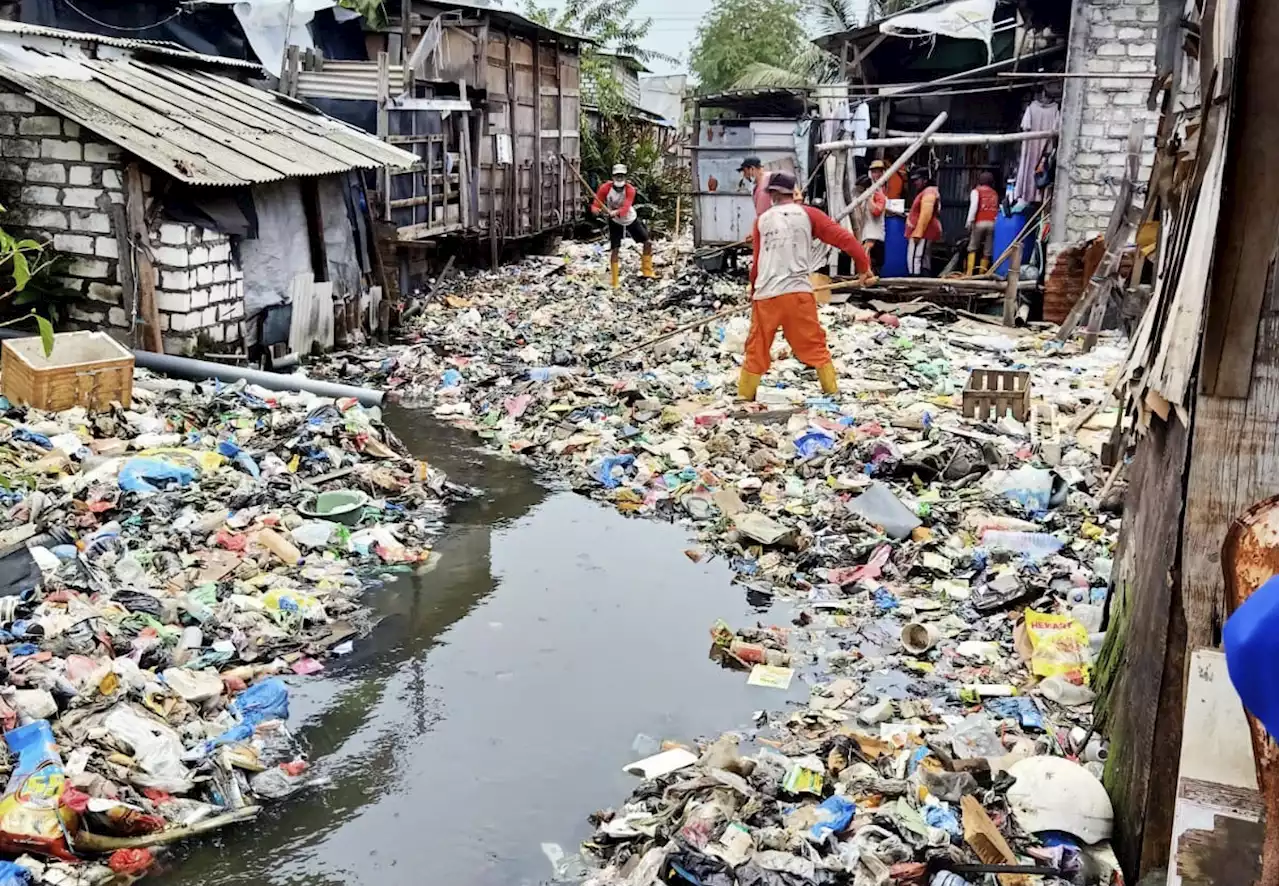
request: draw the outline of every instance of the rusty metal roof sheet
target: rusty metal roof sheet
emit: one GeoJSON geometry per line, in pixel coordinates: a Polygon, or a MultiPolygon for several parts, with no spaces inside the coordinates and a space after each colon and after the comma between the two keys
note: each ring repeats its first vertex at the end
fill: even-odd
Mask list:
{"type": "Polygon", "coordinates": [[[114,37],[42,26],[0,19],[0,34],[9,34],[54,40],[70,40],[85,44],[95,44],[129,50],[140,53],[184,59],[223,67],[248,69],[262,72],[262,66],[257,62],[198,53],[173,42],[130,38],[114,37]]]}
{"type": "Polygon", "coordinates": [[[7,54],[0,63],[0,78],[11,82],[29,96],[179,180],[196,185],[240,185],[390,166],[409,168],[418,158],[369,134],[327,116],[307,104],[208,71],[131,59],[59,59],[62,67],[71,62],[83,68],[78,77],[53,76],[36,64],[22,64],[23,54],[7,54]]]}

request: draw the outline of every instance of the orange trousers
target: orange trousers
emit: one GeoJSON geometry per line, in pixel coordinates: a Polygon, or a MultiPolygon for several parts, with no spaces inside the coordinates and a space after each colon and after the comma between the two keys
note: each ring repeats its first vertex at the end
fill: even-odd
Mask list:
{"type": "Polygon", "coordinates": [[[745,346],[744,371],[762,376],[771,365],[770,352],[777,331],[780,326],[795,356],[803,363],[815,368],[833,361],[827,346],[825,331],[819,321],[814,295],[810,292],[791,292],[772,298],[753,301],[750,327],[745,346]]]}

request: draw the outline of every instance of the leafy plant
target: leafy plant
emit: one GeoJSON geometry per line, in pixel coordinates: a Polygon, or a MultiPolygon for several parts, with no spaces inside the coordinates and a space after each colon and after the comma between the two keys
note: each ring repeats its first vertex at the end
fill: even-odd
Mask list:
{"type": "Polygon", "coordinates": [[[339,6],[356,12],[364,18],[367,27],[374,30],[387,26],[388,20],[383,0],[337,0],[339,6]]]}
{"type": "MultiPolygon", "coordinates": [[[[22,304],[24,292],[35,278],[52,265],[53,259],[46,249],[47,244],[28,238],[18,238],[0,228],[0,276],[0,286],[6,287],[0,294],[0,304],[9,299],[15,299],[15,304],[22,304]]],[[[51,354],[53,347],[53,328],[49,319],[38,314],[33,307],[28,314],[0,323],[1,326],[13,325],[25,320],[35,318],[45,355],[51,354]]],[[[0,205],[0,213],[5,210],[0,205]]]]}
{"type": "Polygon", "coordinates": [[[752,65],[760,64],[787,69],[808,40],[802,21],[802,5],[800,0],[724,0],[712,8],[700,22],[690,57],[690,69],[698,76],[700,93],[713,93],[732,88],[752,65]]]}

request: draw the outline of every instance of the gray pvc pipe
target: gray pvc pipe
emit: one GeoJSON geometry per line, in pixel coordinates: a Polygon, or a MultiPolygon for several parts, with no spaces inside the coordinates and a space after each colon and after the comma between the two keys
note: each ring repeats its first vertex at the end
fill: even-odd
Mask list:
{"type": "MultiPolygon", "coordinates": [[[[292,374],[280,374],[231,365],[139,350],[134,350],[135,365],[155,372],[196,381],[214,378],[229,382],[243,380],[274,391],[304,391],[324,397],[339,398],[353,398],[365,405],[382,405],[385,392],[314,379],[292,374]]],[[[27,331],[0,328],[0,338],[30,337],[35,334],[27,331]]]]}

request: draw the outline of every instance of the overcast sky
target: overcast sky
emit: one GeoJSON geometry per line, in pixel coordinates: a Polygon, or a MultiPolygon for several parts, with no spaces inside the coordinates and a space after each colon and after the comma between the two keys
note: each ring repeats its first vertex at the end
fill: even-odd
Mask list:
{"type": "MultiPolygon", "coordinates": [[[[635,17],[652,17],[653,24],[643,45],[649,50],[678,58],[677,64],[655,60],[648,63],[654,74],[688,73],[688,57],[695,39],[698,25],[703,16],[712,8],[713,0],[639,0],[633,11],[635,17]]],[[[500,0],[500,5],[518,11],[524,11],[524,0],[500,0]]],[[[541,5],[551,5],[562,9],[564,0],[535,0],[541,5]]],[[[866,0],[855,0],[853,8],[864,16],[866,0]]]]}

